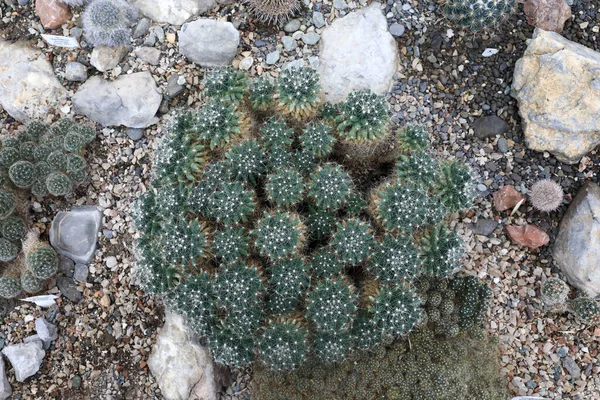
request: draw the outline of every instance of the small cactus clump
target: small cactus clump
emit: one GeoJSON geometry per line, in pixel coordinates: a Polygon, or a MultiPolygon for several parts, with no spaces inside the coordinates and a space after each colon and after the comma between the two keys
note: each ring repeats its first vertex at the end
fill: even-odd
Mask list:
{"type": "Polygon", "coordinates": [[[511,15],[517,8],[517,0],[446,0],[444,11],[445,17],[462,27],[470,30],[476,32],[496,27],[511,15]]]}
{"type": "Polygon", "coordinates": [[[7,299],[16,297],[20,294],[22,290],[21,285],[18,279],[11,277],[0,277],[0,297],[7,299]]]}
{"type": "Polygon", "coordinates": [[[388,109],[388,104],[383,96],[375,94],[369,90],[358,90],[350,93],[345,101],[339,105],[340,114],[336,117],[337,129],[344,139],[352,141],[371,140],[380,139],[387,135],[389,118],[388,109]]]}
{"type": "Polygon", "coordinates": [[[570,289],[568,285],[562,280],[558,278],[549,278],[541,285],[541,294],[542,300],[546,306],[550,307],[554,307],[559,306],[565,303],[567,299],[570,289]]]}
{"type": "Polygon", "coordinates": [[[530,198],[532,206],[536,209],[543,212],[552,212],[558,209],[562,203],[564,196],[562,188],[558,183],[548,179],[537,181],[531,188],[530,198]]]}
{"type": "Polygon", "coordinates": [[[301,4],[300,0],[245,0],[245,4],[249,7],[250,11],[259,19],[265,22],[275,24],[281,21],[285,21],[301,8],[301,4]]]}
{"type": "Polygon", "coordinates": [[[569,308],[580,322],[586,325],[591,325],[600,323],[600,306],[597,301],[591,298],[587,297],[579,297],[569,302],[569,308]]]}
{"type": "MultiPolygon", "coordinates": [[[[434,230],[434,223],[447,223],[450,216],[440,193],[435,190],[443,176],[440,163],[422,150],[401,168],[396,157],[379,161],[379,169],[352,170],[347,164],[349,155],[339,150],[347,134],[359,139],[345,144],[363,146],[363,141],[409,149],[389,131],[386,99],[365,92],[353,100],[363,110],[351,110],[356,117],[349,123],[333,121],[343,106],[328,106],[330,113],[320,109],[318,79],[314,71],[306,68],[283,72],[275,85],[264,79],[251,83],[234,70],[221,70],[206,80],[206,104],[199,110],[184,111],[174,119],[169,132],[156,151],[151,189],[141,195],[132,213],[139,236],[136,244],[137,262],[136,271],[146,292],[164,297],[167,307],[186,316],[189,326],[211,350],[215,361],[229,366],[245,366],[256,360],[270,369],[285,371],[298,367],[311,355],[325,363],[343,362],[356,348],[367,349],[410,333],[422,316],[421,300],[411,288],[420,276],[447,276],[460,266],[461,244],[455,232],[434,230]],[[420,161],[430,167],[426,174],[417,173],[420,161]]],[[[452,312],[452,304],[432,300],[447,313],[452,312]]],[[[416,136],[406,140],[421,143],[429,139],[416,136]]],[[[452,333],[456,324],[446,329],[452,333]]]]}
{"type": "Polygon", "coordinates": [[[59,260],[56,252],[51,247],[43,247],[35,250],[26,255],[26,265],[29,271],[38,279],[48,279],[55,275],[58,269],[59,260]]]}
{"type": "Polygon", "coordinates": [[[131,25],[137,21],[138,17],[138,12],[136,8],[124,0],[92,0],[85,9],[82,15],[83,28],[85,33],[86,40],[94,47],[100,46],[117,47],[125,46],[129,44],[131,40],[131,25]]]}

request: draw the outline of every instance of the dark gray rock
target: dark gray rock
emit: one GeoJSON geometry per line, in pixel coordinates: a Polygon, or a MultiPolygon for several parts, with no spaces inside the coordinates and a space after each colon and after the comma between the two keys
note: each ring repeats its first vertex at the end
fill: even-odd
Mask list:
{"type": "Polygon", "coordinates": [[[470,229],[474,234],[488,237],[495,230],[498,225],[497,221],[490,219],[480,219],[474,224],[470,225],[470,229]]]}
{"type": "Polygon", "coordinates": [[[495,115],[489,115],[480,117],[473,122],[472,127],[474,131],[475,136],[481,139],[492,137],[508,132],[510,130],[510,126],[502,119],[495,115]]]}
{"type": "Polygon", "coordinates": [[[69,258],[63,255],[59,255],[59,269],[61,273],[67,276],[72,277],[73,275],[75,263],[69,258]]]}
{"type": "Polygon", "coordinates": [[[149,33],[150,24],[149,20],[145,18],[141,18],[143,19],[139,20],[134,30],[132,35],[134,39],[143,37],[144,36],[149,33]]]}
{"type": "Polygon", "coordinates": [[[576,379],[580,378],[581,374],[581,370],[579,366],[577,364],[571,357],[567,356],[563,358],[563,365],[564,367],[572,377],[576,379]]]}
{"type": "Polygon", "coordinates": [[[89,272],[87,265],[83,264],[76,264],[75,267],[75,271],[73,276],[75,280],[82,283],[86,283],[87,281],[88,276],[89,272]]]}
{"type": "Polygon", "coordinates": [[[59,212],[54,219],[51,226],[49,235],[51,244],[58,253],[68,257],[78,263],[88,264],[93,258],[94,252],[96,248],[97,235],[101,227],[102,213],[94,206],[85,206],[81,207],[74,207],[72,211],[68,212],[59,212]]]}
{"type": "Polygon", "coordinates": [[[56,279],[56,283],[59,290],[63,296],[64,296],[74,303],[79,303],[82,298],[82,293],[77,290],[77,286],[72,278],[61,276],[56,279]]]}
{"type": "Polygon", "coordinates": [[[592,297],[599,296],[600,290],[600,186],[591,182],[586,182],[570,205],[560,224],[553,250],[553,256],[556,263],[561,269],[571,284],[577,288],[585,292],[592,297]]]}
{"type": "Polygon", "coordinates": [[[65,79],[72,81],[81,82],[85,81],[88,77],[87,68],[86,66],[78,62],[68,62],[65,68],[65,79]]]}
{"type": "Polygon", "coordinates": [[[143,129],[135,128],[128,128],[127,131],[127,135],[130,139],[135,141],[139,140],[143,137],[144,133],[144,131],[143,129]]]}
{"type": "Polygon", "coordinates": [[[503,137],[502,137],[500,139],[499,137],[497,144],[499,152],[506,153],[508,152],[508,144],[507,140],[503,137]]]}

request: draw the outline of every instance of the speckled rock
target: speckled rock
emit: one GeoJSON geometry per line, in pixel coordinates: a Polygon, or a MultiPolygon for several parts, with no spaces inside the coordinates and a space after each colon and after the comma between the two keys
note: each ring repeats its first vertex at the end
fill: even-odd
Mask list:
{"type": "Polygon", "coordinates": [[[194,16],[203,14],[215,7],[217,4],[216,0],[162,0],[158,1],[154,0],[132,0],[131,2],[147,17],[157,22],[168,23],[174,25],[181,25],[194,16]]]}
{"type": "Polygon", "coordinates": [[[43,119],[52,110],[60,108],[67,98],[67,91],[56,78],[51,64],[40,55],[39,51],[33,49],[22,43],[11,44],[5,40],[0,40],[0,104],[14,119],[26,123],[34,119],[43,119]]]}
{"type": "Polygon", "coordinates": [[[235,57],[240,40],[239,32],[235,28],[232,23],[207,19],[200,19],[183,25],[179,34],[179,51],[191,61],[205,67],[216,67],[229,65],[235,57]]]}
{"type": "Polygon", "coordinates": [[[558,234],[554,243],[553,254],[554,260],[561,269],[571,284],[579,289],[584,291],[590,296],[600,296],[600,186],[589,181],[581,189],[570,205],[561,222],[558,234]]]}
{"type": "Polygon", "coordinates": [[[398,60],[397,43],[389,32],[387,21],[382,12],[380,3],[372,3],[371,5],[335,21],[323,31],[320,42],[320,60],[318,71],[321,79],[322,95],[326,101],[335,102],[343,101],[349,92],[359,89],[370,89],[376,93],[383,94],[389,91],[393,83],[393,77],[397,70],[398,60]],[[357,62],[360,60],[369,60],[369,62],[357,62]]]}
{"type": "Polygon", "coordinates": [[[522,120],[526,142],[531,149],[550,152],[563,162],[572,164],[578,162],[582,156],[600,144],[600,53],[568,40],[556,33],[536,29],[523,57],[516,62],[511,94],[519,101],[519,110],[522,120]]]}
{"type": "Polygon", "coordinates": [[[192,399],[217,400],[217,389],[214,374],[214,368],[209,349],[196,343],[191,332],[180,315],[167,311],[165,318],[165,324],[158,334],[156,343],[148,360],[148,365],[158,384],[165,399],[172,400],[185,400],[192,399]]]}

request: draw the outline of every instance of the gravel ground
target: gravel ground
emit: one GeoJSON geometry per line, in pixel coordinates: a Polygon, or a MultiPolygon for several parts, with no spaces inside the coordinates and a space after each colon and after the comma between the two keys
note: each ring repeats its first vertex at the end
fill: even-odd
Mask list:
{"type": "MultiPolygon", "coordinates": [[[[402,62],[389,99],[397,125],[416,122],[429,126],[435,150],[473,165],[481,176],[482,196],[472,211],[460,217],[457,228],[466,241],[469,250],[464,272],[477,275],[491,285],[494,293],[488,330],[499,338],[502,349],[502,372],[512,392],[556,399],[600,399],[599,327],[582,327],[570,315],[546,316],[538,296],[542,278],[560,274],[553,265],[550,250],[562,213],[585,179],[598,182],[599,155],[592,153],[578,165],[570,166],[559,163],[550,154],[531,152],[524,147],[516,101],[509,96],[514,64],[522,53],[532,32],[520,12],[493,35],[474,35],[454,30],[444,21],[434,1],[389,1],[385,10],[390,24],[401,23],[406,31],[397,39],[402,62]],[[556,212],[549,214],[536,213],[527,205],[511,216],[493,211],[490,193],[509,183],[526,192],[534,181],[547,177],[558,181],[567,193],[565,204],[556,212]],[[531,222],[548,231],[552,243],[533,252],[510,242],[501,229],[502,225],[531,222]],[[477,139],[470,125],[480,115],[497,114],[512,127],[502,138],[477,139]],[[473,234],[467,226],[481,219],[495,219],[501,224],[489,237],[473,234]],[[488,59],[481,55],[487,47],[500,50],[488,59]]],[[[48,311],[20,304],[3,320],[2,343],[17,343],[33,332],[33,319],[42,314],[59,327],[59,338],[48,351],[38,374],[24,385],[11,380],[16,399],[81,398],[148,399],[163,398],[145,364],[157,330],[162,324],[162,306],[139,291],[132,275],[134,233],[128,213],[130,205],[148,184],[154,138],[162,135],[163,123],[146,130],[141,141],[130,140],[126,130],[101,129],[88,157],[93,169],[92,183],[66,202],[46,201],[34,207],[33,217],[40,229],[47,229],[54,214],[75,204],[99,204],[105,211],[98,255],[90,267],[89,284],[80,287],[84,298],[78,305],[62,298],[57,308],[48,311]]],[[[241,32],[241,49],[234,66],[247,56],[254,59],[249,75],[274,74],[282,64],[303,58],[307,65],[314,65],[319,47],[301,44],[289,53],[282,48],[283,24],[275,29],[249,20],[243,7],[235,4],[215,11],[212,16],[232,21],[241,32]],[[266,64],[266,55],[277,50],[282,54],[276,66],[266,64]]],[[[164,114],[185,106],[197,106],[203,101],[201,93],[204,69],[188,62],[177,52],[175,27],[154,24],[166,35],[154,45],[162,52],[159,66],[149,66],[131,54],[114,70],[104,74],[107,79],[129,72],[151,71],[160,88],[166,89],[168,78],[175,73],[186,78],[185,92],[172,100],[165,96],[160,112],[164,114]]],[[[29,40],[32,46],[42,48],[64,86],[75,92],[79,84],[62,80],[65,62],[76,60],[89,66],[88,49],[69,50],[47,47],[38,36],[41,29],[30,4],[13,11],[2,5],[1,36],[5,38],[29,40]]],[[[578,0],[573,8],[574,19],[566,24],[564,37],[600,51],[598,35],[600,11],[594,0],[578,0]]],[[[248,399],[250,370],[235,370],[230,373],[232,383],[223,389],[223,399],[248,399]]],[[[310,3],[313,10],[321,12],[327,23],[362,4],[348,1],[349,10],[337,10],[329,0],[310,3]]],[[[0,134],[11,133],[21,126],[2,111],[0,118],[0,134]]],[[[306,10],[299,15],[302,31],[315,30],[312,10],[306,10]]],[[[74,21],[53,34],[76,35],[77,12],[74,21]]],[[[137,46],[146,41],[144,37],[135,40],[137,46]]]]}

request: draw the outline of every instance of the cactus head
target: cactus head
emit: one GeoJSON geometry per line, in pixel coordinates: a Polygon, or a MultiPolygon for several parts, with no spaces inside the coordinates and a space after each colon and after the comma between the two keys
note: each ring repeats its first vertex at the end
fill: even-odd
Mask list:
{"type": "Polygon", "coordinates": [[[305,238],[305,226],[300,220],[299,216],[295,214],[276,211],[271,213],[265,212],[262,219],[258,221],[256,229],[251,232],[255,238],[255,245],[260,254],[272,260],[276,260],[290,255],[297,251],[303,246],[305,238]]]}
{"type": "Polygon", "coordinates": [[[517,0],[447,0],[443,11],[446,18],[460,26],[476,32],[496,27],[513,13],[517,7],[517,0]]]}
{"type": "Polygon", "coordinates": [[[235,106],[218,101],[214,100],[206,104],[197,112],[196,119],[196,125],[194,129],[198,131],[199,138],[207,143],[210,149],[223,146],[230,142],[233,138],[239,136],[243,129],[241,118],[241,114],[235,110],[235,106]]]}
{"type": "Polygon", "coordinates": [[[265,22],[275,24],[281,21],[285,21],[301,8],[301,4],[300,0],[244,0],[252,13],[259,19],[265,22]]]}
{"type": "Polygon", "coordinates": [[[268,110],[273,103],[273,99],[275,95],[275,85],[268,79],[262,76],[255,80],[249,90],[249,100],[252,106],[255,110],[264,111],[268,110]]]}
{"type": "Polygon", "coordinates": [[[41,291],[45,284],[45,280],[36,277],[29,271],[25,271],[20,278],[20,283],[22,288],[25,292],[30,294],[34,294],[41,291]]]}
{"type": "Polygon", "coordinates": [[[124,0],[92,0],[82,14],[82,19],[86,40],[94,47],[100,46],[117,47],[128,45],[131,40],[131,32],[130,25],[136,21],[138,17],[136,8],[132,6],[124,0]]]}
{"type": "Polygon", "coordinates": [[[279,321],[270,321],[264,332],[258,340],[258,347],[261,359],[271,370],[285,371],[294,369],[303,362],[307,355],[308,351],[308,332],[294,321],[290,319],[283,318],[279,321]]]}
{"type": "Polygon", "coordinates": [[[301,120],[314,114],[319,101],[318,95],[320,88],[318,75],[315,70],[304,67],[299,68],[292,68],[284,70],[279,76],[277,82],[277,88],[279,99],[279,109],[282,114],[287,115],[296,120],[301,120]]]}
{"type": "Polygon", "coordinates": [[[20,294],[22,290],[19,280],[15,278],[11,277],[0,277],[0,297],[7,299],[14,298],[20,294]]]}
{"type": "Polygon", "coordinates": [[[22,239],[25,235],[26,231],[26,226],[24,220],[21,218],[13,215],[8,217],[4,220],[0,222],[0,228],[2,236],[8,240],[13,241],[18,241],[22,239]]]}
{"type": "Polygon", "coordinates": [[[19,250],[19,247],[9,240],[3,237],[4,238],[0,238],[0,261],[4,262],[8,262],[14,260],[18,254],[19,250]]]}
{"type": "Polygon", "coordinates": [[[384,96],[378,95],[368,89],[355,91],[350,93],[345,101],[339,105],[340,109],[340,114],[336,117],[337,129],[340,134],[344,139],[352,141],[370,141],[382,138],[388,134],[387,128],[389,121],[389,106],[384,96]]]}
{"type": "Polygon", "coordinates": [[[31,162],[27,161],[19,161],[13,164],[12,164],[9,170],[9,176],[12,182],[19,188],[28,188],[32,186],[36,179],[35,166],[31,162]]]}
{"type": "Polygon", "coordinates": [[[319,167],[310,175],[310,182],[308,186],[308,195],[313,198],[315,203],[319,207],[335,210],[341,207],[351,192],[351,179],[347,172],[344,171],[341,166],[333,163],[327,163],[319,167]]]}
{"type": "Polygon", "coordinates": [[[11,192],[1,189],[0,190],[0,219],[6,219],[14,211],[16,206],[16,202],[14,196],[11,192]]]}
{"type": "Polygon", "coordinates": [[[378,280],[382,282],[394,283],[411,282],[418,273],[421,262],[418,256],[418,252],[411,240],[401,237],[395,237],[391,235],[386,235],[381,243],[377,245],[376,249],[368,266],[378,280]]]}
{"type": "Polygon", "coordinates": [[[449,212],[455,212],[470,207],[477,194],[475,175],[472,169],[466,165],[459,162],[454,162],[450,163],[446,163],[442,166],[439,178],[434,189],[434,193],[438,196],[440,201],[449,212]]]}
{"type": "Polygon", "coordinates": [[[235,70],[231,67],[226,67],[222,68],[218,68],[210,72],[206,77],[205,81],[206,95],[214,99],[218,99],[228,104],[238,104],[244,96],[248,88],[248,81],[243,73],[235,70]]]}
{"type": "Polygon", "coordinates": [[[564,196],[562,188],[558,183],[548,179],[537,181],[531,188],[530,198],[532,206],[536,209],[543,212],[551,212],[557,210],[562,203],[564,196]]]}
{"type": "Polygon", "coordinates": [[[303,196],[305,187],[302,177],[297,171],[291,168],[283,168],[281,169],[276,169],[273,173],[268,175],[265,187],[269,200],[279,206],[288,207],[298,203],[303,200],[303,196]]]}
{"type": "Polygon", "coordinates": [[[28,270],[38,279],[48,279],[54,277],[58,269],[59,261],[57,253],[51,247],[41,247],[29,252],[26,256],[26,265],[28,270]]]}
{"type": "Polygon", "coordinates": [[[420,301],[416,294],[410,290],[397,285],[383,285],[379,290],[377,295],[373,299],[369,310],[372,315],[373,321],[379,328],[384,333],[393,337],[397,337],[409,333],[419,321],[421,317],[420,301]]]}
{"type": "Polygon", "coordinates": [[[568,285],[562,280],[558,278],[549,278],[541,285],[541,296],[544,303],[548,306],[557,306],[565,303],[567,299],[570,289],[568,285]]]}
{"type": "Polygon", "coordinates": [[[444,224],[438,224],[425,233],[421,239],[421,252],[420,256],[423,261],[422,269],[424,273],[439,276],[446,276],[451,274],[460,268],[460,260],[462,259],[464,252],[462,240],[453,232],[448,230],[444,224]]]}
{"type": "Polygon", "coordinates": [[[307,124],[300,138],[300,142],[304,150],[312,154],[317,158],[326,157],[333,150],[333,146],[335,142],[335,138],[331,134],[332,129],[328,125],[322,124],[307,124]]]}
{"type": "Polygon", "coordinates": [[[222,265],[217,272],[214,287],[216,303],[217,307],[227,310],[244,310],[250,306],[258,304],[261,294],[264,290],[262,282],[261,275],[257,266],[240,262],[235,262],[228,265],[222,265]]]}
{"type": "Polygon", "coordinates": [[[344,277],[327,278],[317,283],[315,287],[308,293],[306,317],[314,323],[317,330],[326,331],[341,331],[350,327],[354,318],[357,307],[357,296],[353,285],[344,277]]]}
{"type": "Polygon", "coordinates": [[[221,185],[212,195],[209,200],[209,215],[218,221],[227,224],[247,221],[247,216],[254,212],[256,204],[254,193],[249,190],[245,190],[242,184],[238,182],[234,182],[221,185]]]}
{"type": "Polygon", "coordinates": [[[331,243],[332,249],[339,257],[343,261],[353,265],[359,264],[370,256],[376,244],[370,225],[357,219],[350,219],[337,224],[337,230],[333,235],[331,243]]]}
{"type": "Polygon", "coordinates": [[[265,171],[266,165],[263,148],[258,143],[256,139],[249,139],[231,146],[225,155],[229,169],[233,179],[243,182],[256,183],[256,178],[265,171]]]}
{"type": "Polygon", "coordinates": [[[584,324],[589,325],[596,324],[600,322],[600,307],[597,301],[591,298],[587,297],[579,297],[569,302],[569,306],[571,310],[579,321],[584,324]]]}
{"type": "Polygon", "coordinates": [[[73,186],[70,178],[66,175],[60,172],[54,172],[49,174],[45,182],[48,193],[54,196],[64,196],[72,192],[73,186]]]}
{"type": "Polygon", "coordinates": [[[269,280],[269,286],[271,290],[268,306],[272,313],[277,315],[286,314],[293,312],[302,299],[302,293],[308,286],[310,278],[308,274],[308,266],[299,258],[295,257],[293,258],[285,259],[275,262],[270,269],[271,276],[269,280]]]}
{"type": "Polygon", "coordinates": [[[249,238],[245,233],[244,228],[232,226],[227,226],[223,229],[217,230],[215,233],[214,240],[212,245],[215,256],[227,262],[229,262],[244,258],[248,255],[248,246],[249,238]]]}
{"type": "Polygon", "coordinates": [[[419,125],[408,125],[397,132],[397,139],[399,148],[405,153],[410,153],[414,151],[424,151],[428,149],[430,142],[429,134],[425,128],[419,125]]]}

